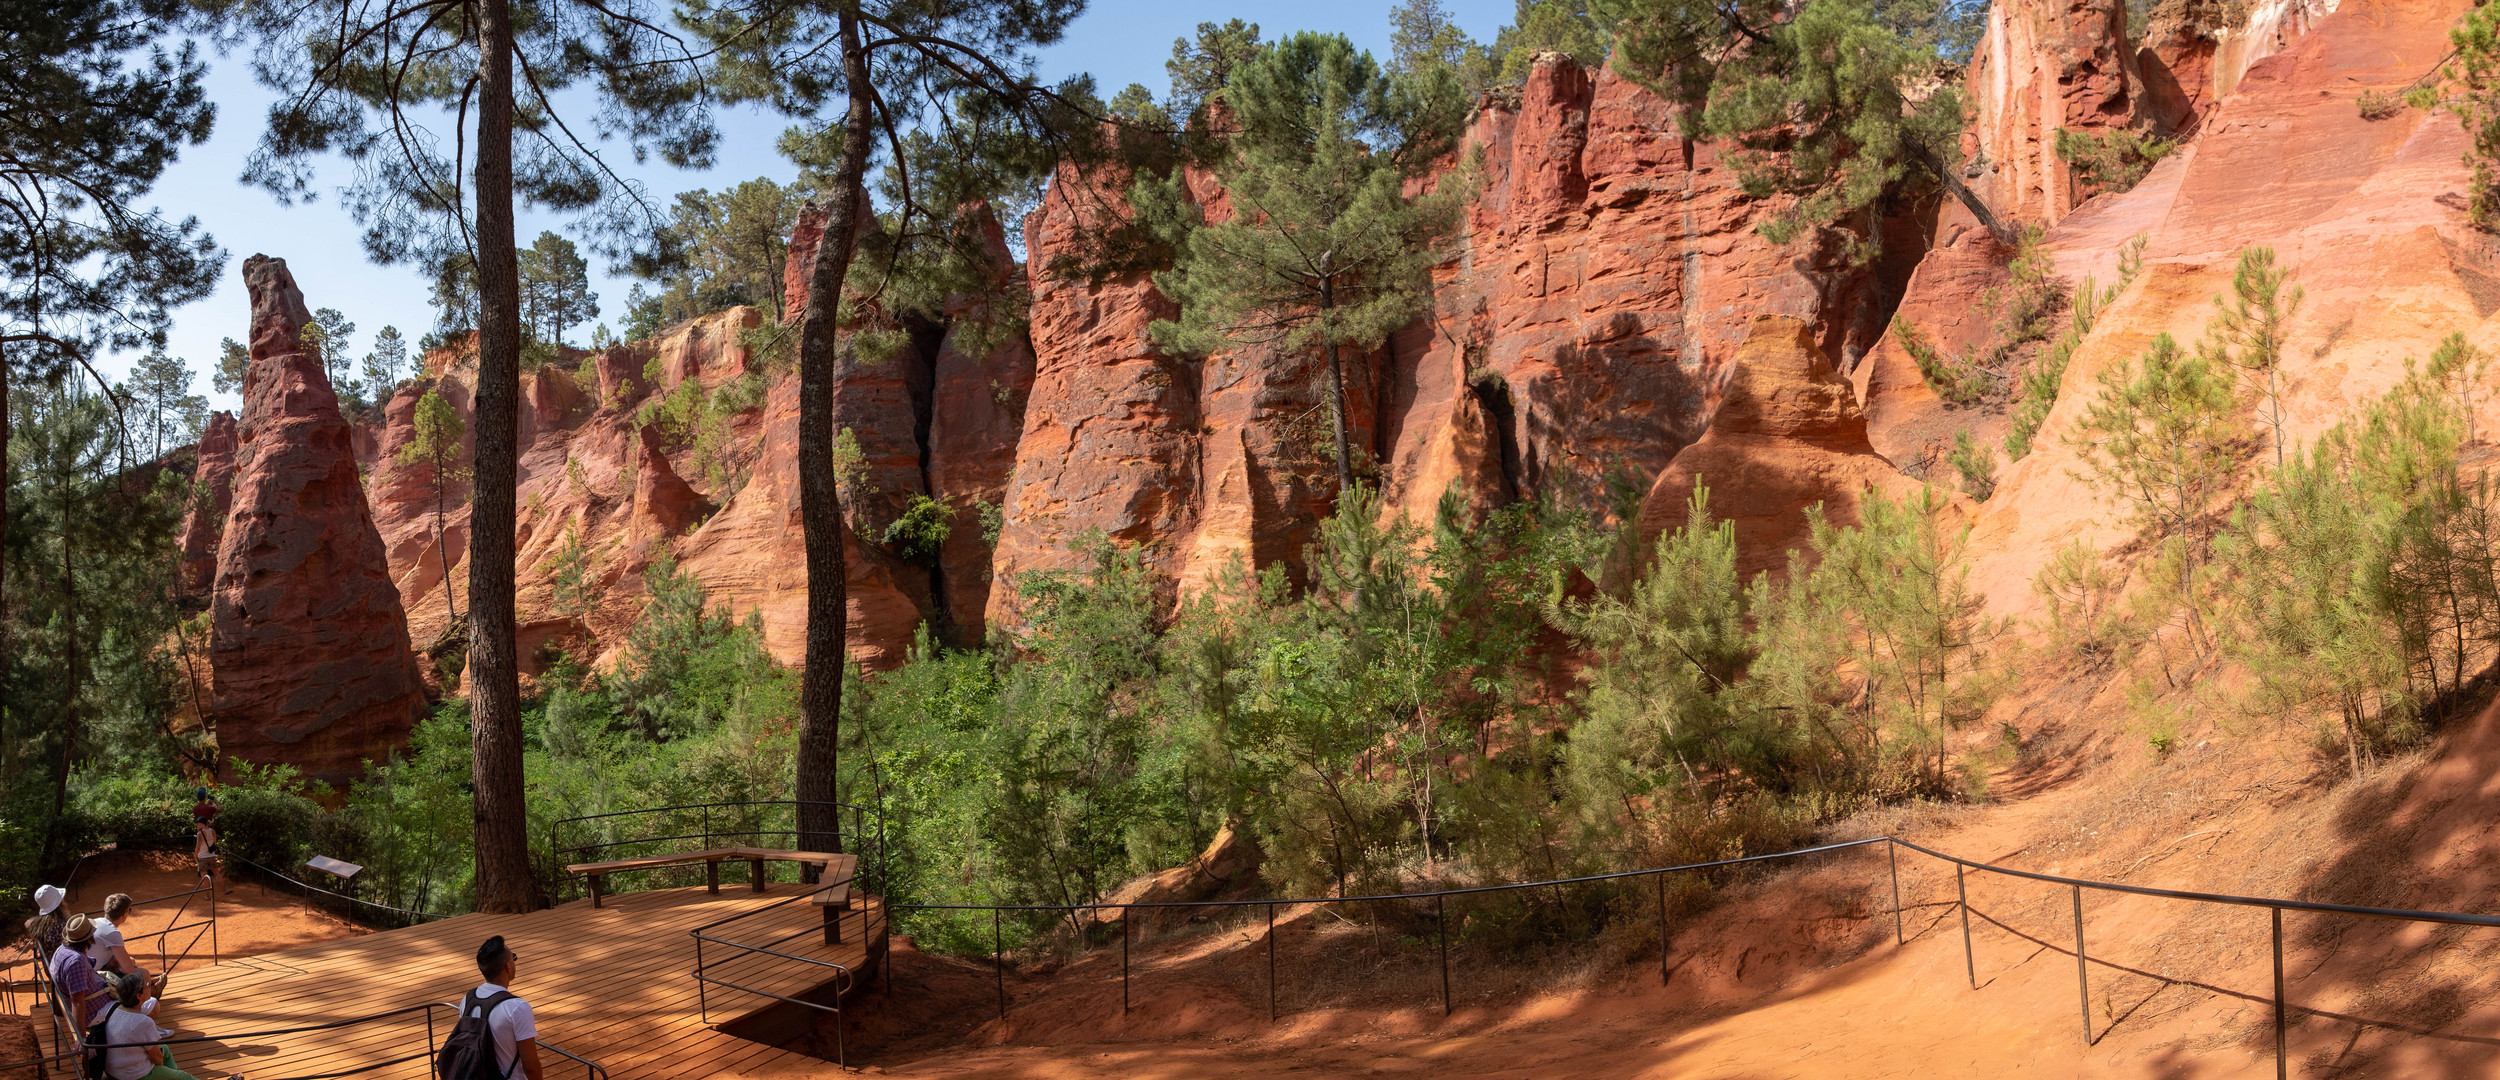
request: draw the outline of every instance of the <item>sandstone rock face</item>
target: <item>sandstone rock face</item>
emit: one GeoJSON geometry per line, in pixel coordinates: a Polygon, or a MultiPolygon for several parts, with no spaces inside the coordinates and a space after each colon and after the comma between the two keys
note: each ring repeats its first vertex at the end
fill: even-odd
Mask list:
{"type": "Polygon", "coordinates": [[[1049,272],[1051,256],[1075,246],[1074,231],[1092,227],[1065,174],[1025,225],[1032,298],[1029,320],[1035,367],[1014,457],[1018,467],[1005,492],[1004,519],[986,612],[991,625],[1014,615],[1014,579],[1033,570],[1076,565],[1070,543],[1090,529],[1136,544],[1179,536],[1195,519],[1199,423],[1194,366],[1163,355],[1146,336],[1149,323],[1177,312],[1142,276],[1097,282],[1063,280],[1049,272]]]}
{"type": "Polygon", "coordinates": [[[1792,316],[1761,316],[1736,354],[1725,396],[1708,433],[1681,451],[1650,487],[1638,519],[1644,544],[1687,523],[1696,487],[1708,488],[1707,511],[1712,519],[1732,523],[1737,539],[1737,572],[1745,581],[1764,571],[1783,573],[1789,551],[1803,546],[1809,535],[1806,508],[1821,505],[1829,521],[1844,526],[1856,523],[1862,500],[1870,490],[1898,499],[1914,494],[1921,484],[1897,470],[1871,447],[1853,390],[1814,343],[1807,324],[1792,316]]]}
{"type": "Polygon", "coordinates": [[[401,607],[361,484],[350,432],[318,360],[302,348],[301,332],[310,315],[284,261],[256,255],[243,266],[252,301],[251,354],[234,459],[232,510],[219,546],[213,606],[213,701],[209,713],[222,758],[294,766],[314,778],[338,784],[358,773],[363,759],[383,759],[400,746],[426,706],[401,607]]]}
{"type": "MultiPolygon", "coordinates": [[[[2089,133],[2123,128],[2191,141],[2153,169],[2123,201],[2116,193],[2092,203],[2096,236],[2125,224],[2147,231],[2159,222],[2145,210],[2175,193],[2196,150],[2196,138],[2251,65],[2298,39],[2331,9],[2321,0],[2269,0],[2246,9],[2244,26],[2215,27],[2199,24],[2219,10],[2195,5],[2159,5],[2152,11],[2144,47],[2130,51],[2125,38],[2126,7],[2111,0],[2029,0],[1995,5],[1966,83],[1978,113],[1965,141],[1971,184],[2000,216],[2018,225],[2058,226],[2083,206],[2087,194],[2053,146],[2058,129],[2089,133]]],[[[1994,312],[1981,302],[1988,291],[2005,286],[2013,250],[1982,234],[1959,204],[1945,206],[1937,243],[1916,269],[1897,312],[1948,354],[1984,346],[1994,341],[1994,312]]],[[[1970,409],[1950,407],[1929,389],[1915,363],[1888,332],[1852,374],[1866,405],[1876,450],[1916,473],[1942,458],[1956,431],[1968,430],[1984,441],[2001,441],[2007,428],[2003,405],[1970,409]]],[[[2096,282],[2112,284],[2116,250],[2132,232],[2116,232],[2096,282]]],[[[2349,106],[2352,87],[2346,84],[2330,95],[2349,106]]]]}
{"type": "MultiPolygon", "coordinates": [[[[2103,370],[2141,354],[2159,332],[2191,345],[2204,334],[2214,296],[2227,292],[2236,255],[2246,245],[2271,245],[2309,299],[2289,328],[2286,356],[2288,437],[2308,441],[2401,378],[2405,357],[2422,358],[2446,335],[2460,330],[2485,349],[2500,343],[2490,319],[2500,308],[2489,241],[2463,221],[2464,136],[2451,119],[2413,109],[2377,123],[2360,119],[2352,100],[2360,90],[2394,91],[2438,63],[2447,50],[2446,29],[2468,6],[2467,0],[2348,0],[2280,50],[2249,65],[2233,93],[2217,102],[2197,138],[2128,193],[2097,199],[2061,220],[2045,241],[2062,275],[2114,281],[2120,250],[2132,235],[2147,236],[2147,267],[2106,312],[2074,357],[2032,453],[2000,470],[1996,495],[1978,508],[1970,541],[1976,585],[2000,614],[2036,615],[2030,576],[2049,552],[2076,538],[2109,549],[2134,537],[2122,501],[2077,476],[2085,471],[2070,440],[2103,370]]],[[[1866,400],[1874,447],[1885,452],[1904,441],[1896,391],[1875,382],[1866,400]]],[[[1925,274],[1904,305],[1941,309],[1971,302],[1973,278],[1925,274]]]]}
{"type": "Polygon", "coordinates": [[[2128,6],[2121,0],[2021,0],[1993,5],[1966,84],[1979,116],[1964,150],[1979,174],[1969,181],[1999,216],[2051,224],[2069,212],[2081,197],[2068,166],[2054,151],[2055,135],[2062,128],[2087,133],[2126,126],[2138,116],[2143,77],[2124,35],[2128,6]]]}
{"type": "Polygon", "coordinates": [[[1487,152],[1485,189],[1473,207],[1461,259],[1446,269],[1436,312],[1392,344],[1396,368],[1385,401],[1385,488],[1404,511],[1423,518],[1452,477],[1496,481],[1468,492],[1480,504],[1552,490],[1594,506],[1598,481],[1611,469],[1651,478],[1706,428],[1730,359],[1758,314],[1787,314],[1806,320],[1828,355],[1853,359],[1881,332],[1881,315],[1866,310],[1868,275],[1824,262],[1813,252],[1775,247],[1754,231],[1759,213],[1713,148],[1680,139],[1669,105],[1603,68],[1593,78],[1564,56],[1540,57],[1515,112],[1487,112],[1469,134],[1487,152]]]}
{"type": "MultiPolygon", "coordinates": [[[[804,658],[806,572],[797,494],[796,373],[750,356],[742,333],[762,323],[762,311],[734,308],[677,324],[655,338],[591,354],[572,351],[524,377],[517,572],[522,670],[534,675],[560,650],[596,666],[613,665],[648,597],[643,574],[664,559],[697,577],[714,604],[738,616],[760,614],[767,649],[786,663],[804,658]],[[677,403],[698,392],[711,402],[692,428],[660,419],[661,397],[677,403]],[[570,558],[580,560],[586,595],[559,595],[555,582],[570,558]]],[[[864,474],[845,493],[848,632],[852,659],[878,669],[900,664],[923,621],[957,644],[980,641],[991,556],[977,503],[996,504],[1005,486],[1032,376],[1030,349],[1020,333],[973,334],[963,326],[980,312],[959,304],[942,323],[907,326],[907,343],[890,359],[863,358],[843,343],[835,393],[836,423],[862,451],[864,474]],[[924,495],[955,510],[951,533],[934,566],[905,562],[881,542],[884,528],[924,495]]],[[[396,460],[413,431],[414,403],[431,389],[469,423],[476,367],[472,348],[429,356],[425,378],[404,386],[380,412],[371,486],[379,525],[416,640],[434,641],[466,606],[467,484],[453,478],[438,541],[431,470],[396,460]]],[[[814,211],[800,221],[787,272],[800,284],[822,227],[814,211]]],[[[1004,265],[1006,246],[993,226],[990,247],[1004,265]]]]}
{"type": "Polygon", "coordinates": [[[205,493],[186,512],[179,536],[182,555],[180,587],[188,595],[205,595],[214,586],[219,544],[225,522],[231,510],[237,445],[237,426],[233,414],[220,410],[213,414],[199,444],[194,489],[205,493]]]}
{"type": "MultiPolygon", "coordinates": [[[[1753,230],[1760,213],[1712,148],[1681,140],[1667,104],[1606,70],[1591,73],[1553,53],[1538,60],[1516,108],[1487,108],[1468,135],[1486,153],[1482,186],[1452,260],[1437,270],[1437,306],[1372,354],[1347,363],[1349,432],[1390,511],[1427,521],[1452,485],[1477,510],[1548,491],[1595,506],[1606,472],[1621,469],[1645,483],[1707,428],[1727,366],[1756,314],[1798,316],[1828,355],[1854,359],[1880,335],[1889,308],[1870,274],[1765,241],[1753,230]]],[[[1145,278],[1066,282],[1044,272],[1054,254],[1070,250],[1102,200],[1078,197],[1062,182],[1027,223],[1036,370],[989,601],[991,621],[1012,620],[1014,574],[1078,565],[1070,543],[1087,529],[1146,546],[1148,557],[1184,589],[1197,587],[1237,559],[1299,572],[1302,551],[1334,500],[1333,466],[1315,452],[1326,437],[1317,357],[1275,357],[1248,350],[1199,359],[1164,356],[1146,336],[1147,325],[1174,310],[1145,278]]],[[[1192,177],[1189,190],[1215,216],[1222,196],[1208,177],[1192,177]]],[[[1926,230],[1911,226],[1897,245],[1915,260],[1926,230]]]]}

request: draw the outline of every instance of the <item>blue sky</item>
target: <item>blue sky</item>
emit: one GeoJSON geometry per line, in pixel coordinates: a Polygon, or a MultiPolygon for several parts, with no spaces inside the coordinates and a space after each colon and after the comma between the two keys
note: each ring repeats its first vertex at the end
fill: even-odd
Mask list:
{"type": "MultiPolygon", "coordinates": [[[[211,52],[208,90],[219,111],[211,141],[186,152],[159,183],[151,201],[172,216],[195,215],[232,256],[217,295],[176,311],[169,351],[188,360],[199,376],[194,392],[209,393],[207,374],[223,337],[245,338],[249,310],[240,279],[240,261],[255,252],[284,257],[312,307],[336,307],[358,326],[352,346],[360,356],[382,325],[396,325],[412,342],[433,324],[424,280],[413,268],[374,266],[363,255],[357,226],[335,201],[334,190],[349,174],[343,162],[324,162],[316,178],[319,201],[289,207],[237,180],[259,135],[271,94],[253,81],[243,54],[220,57],[211,52]]],[[[1190,34],[1199,22],[1240,18],[1257,23],[1268,38],[1302,28],[1340,32],[1386,59],[1390,0],[1286,0],[1235,6],[1130,0],[1095,0],[1061,43],[1041,55],[1043,73],[1051,81],[1080,72],[1092,72],[1106,97],[1130,82],[1141,82],[1161,96],[1169,86],[1163,67],[1174,38],[1190,34]]],[[[786,183],[796,171],[771,149],[787,120],[757,111],[723,116],[724,147],[716,167],[702,172],[674,170],[658,163],[628,171],[663,199],[681,190],[722,187],[762,175],[786,183]]],[[[1463,29],[1487,42],[1514,12],[1513,0],[1444,0],[1463,29]]],[[[611,275],[593,259],[603,321],[614,326],[632,279],[611,275]]],[[[543,229],[564,230],[565,220],[523,210],[519,236],[524,246],[543,229]]],[[[99,367],[118,378],[135,356],[113,356],[99,367]]],[[[215,408],[238,408],[233,395],[211,395],[215,408]]]]}

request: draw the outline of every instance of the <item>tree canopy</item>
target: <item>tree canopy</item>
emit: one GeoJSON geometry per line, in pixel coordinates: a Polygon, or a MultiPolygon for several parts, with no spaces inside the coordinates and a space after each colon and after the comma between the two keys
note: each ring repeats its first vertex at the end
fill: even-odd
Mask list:
{"type": "Polygon", "coordinates": [[[1221,223],[1207,224],[1176,173],[1138,180],[1131,197],[1141,218],[1156,226],[1182,255],[1173,269],[1154,276],[1158,287],[1182,306],[1179,319],[1156,321],[1152,333],[1167,347],[1204,353],[1250,344],[1266,345],[1285,355],[1323,353],[1340,495],[1354,488],[1340,348],[1372,348],[1431,304],[1431,270],[1470,190],[1467,176],[1444,176],[1429,195],[1409,199],[1403,187],[1454,148],[1467,111],[1455,70],[1433,66],[1393,75],[1342,36],[1300,32],[1264,48],[1233,70],[1224,92],[1235,129],[1217,169],[1236,212],[1221,223]]]}

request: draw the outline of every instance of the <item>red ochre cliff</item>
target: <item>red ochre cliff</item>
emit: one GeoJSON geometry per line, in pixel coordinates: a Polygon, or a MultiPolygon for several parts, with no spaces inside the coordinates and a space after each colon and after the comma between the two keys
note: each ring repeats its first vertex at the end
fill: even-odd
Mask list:
{"type": "MultiPolygon", "coordinates": [[[[1983,301],[2011,255],[1947,201],[1884,222],[1885,261],[1860,269],[1811,242],[1775,247],[1756,232],[1767,205],[1744,196],[1717,150],[1681,137],[1670,105],[1616,75],[1547,54],[1514,99],[1486,101],[1467,136],[1482,152],[1481,184],[1425,316],[1349,365],[1349,421],[1362,475],[1384,493],[1384,512],[1426,518],[1451,490],[1475,511],[1538,496],[1601,510],[1610,473],[1646,486],[1645,531],[1674,527],[1695,485],[1710,487],[1712,513],[1737,521],[1748,570],[1778,568],[1817,501],[1845,520],[1867,488],[1904,493],[1956,430],[2002,439],[2004,407],[1946,408],[1889,336],[1896,308],[1950,349],[1984,336],[1983,301]]],[[[2499,295],[2484,243],[2461,223],[2462,136],[2453,122],[2418,111],[2367,122],[2351,104],[2359,89],[2396,89],[2430,69],[2464,0],[2355,0],[2253,4],[2240,25],[2207,26],[2164,8],[2129,45],[2124,8],[2108,0],[2035,0],[1997,5],[1972,65],[1968,179],[2009,221],[2040,227],[2059,276],[2113,282],[2128,238],[2143,234],[2146,265],[2083,342],[2031,456],[2004,465],[1992,500],[1955,500],[1990,605],[2019,614],[2040,555],[2073,536],[2118,541],[2120,512],[2078,480],[2064,437],[2095,374],[2163,330],[2192,341],[2242,244],[2275,244],[2311,292],[2296,338],[2291,407],[2300,433],[2319,431],[2452,329],[2478,330],[2499,295]],[[2130,192],[2093,195],[2054,152],[2058,129],[2175,136],[2182,144],[2130,192]]],[[[1120,203],[1065,175],[1022,225],[1031,320],[1023,332],[982,333],[971,301],[909,326],[893,358],[843,357],[835,410],[859,457],[844,497],[851,657],[873,670],[901,663],[919,626],[966,645],[1016,628],[1019,574],[1080,565],[1087,534],[1135,545],[1176,590],[1195,589],[1236,561],[1299,568],[1334,494],[1315,359],[1248,350],[1197,358],[1162,352],[1147,327],[1175,310],[1144,276],[1074,279],[1048,269],[1120,203]],[[883,541],[884,529],[923,496],[953,511],[951,535],[932,559],[908,560],[883,541]]],[[[644,573],[671,559],[735,616],[758,615],[773,654],[797,662],[805,635],[794,375],[755,354],[760,313],[736,308],[679,324],[654,340],[565,356],[525,376],[518,549],[523,668],[539,671],[558,651],[611,666],[646,599],[644,573]],[[707,432],[645,422],[658,401],[682,401],[696,391],[722,402],[707,432]],[[588,588],[559,597],[557,568],[578,548],[588,588]]],[[[433,477],[400,459],[418,399],[430,390],[468,417],[475,359],[447,350],[376,410],[356,439],[378,548],[396,623],[422,649],[465,610],[466,488],[452,478],[438,535],[433,477]]],[[[272,427],[269,375],[256,385],[234,456],[234,511],[185,526],[191,574],[225,522],[217,564],[221,621],[250,540],[235,524],[268,510],[268,439],[330,437],[322,426],[272,427]]],[[[292,370],[292,329],[262,301],[254,372],[292,370]]],[[[811,210],[792,239],[790,279],[801,281],[822,223],[811,210]]],[[[1188,188],[1213,217],[1230,212],[1216,182],[1193,174],[1188,188]]],[[[220,474],[222,429],[211,429],[201,471],[220,474]]],[[[397,672],[405,644],[382,643],[377,663],[397,672]]],[[[221,704],[249,681],[218,671],[221,704]]]]}

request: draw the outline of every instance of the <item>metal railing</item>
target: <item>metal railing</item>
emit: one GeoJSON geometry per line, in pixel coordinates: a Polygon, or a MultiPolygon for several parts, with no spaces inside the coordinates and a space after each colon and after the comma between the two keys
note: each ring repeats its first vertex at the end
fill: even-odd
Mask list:
{"type": "MultiPolygon", "coordinates": [[[[887,880],[885,824],[881,809],[841,801],[757,800],[686,804],[574,816],[556,820],[549,827],[545,874],[552,894],[559,897],[571,880],[562,867],[578,861],[609,861],[616,849],[694,841],[706,850],[725,840],[746,840],[760,845],[767,838],[798,838],[794,815],[799,806],[828,806],[851,817],[850,827],[841,831],[852,855],[865,841],[874,843],[875,859],[860,859],[869,888],[881,892],[887,880]],[[661,824],[652,835],[616,837],[616,828],[653,820],[661,824]],[[568,827],[577,832],[594,822],[605,838],[565,844],[568,827]],[[790,827],[780,827],[778,811],[790,810],[790,827]]],[[[622,872],[667,872],[682,868],[657,866],[622,872]]]]}
{"type": "Polygon", "coordinates": [[[312,896],[318,894],[409,920],[405,925],[412,925],[426,921],[451,918],[455,915],[404,909],[315,886],[237,855],[226,854],[219,857],[250,868],[257,873],[303,890],[308,908],[312,896]]]}
{"type": "MultiPolygon", "coordinates": [[[[433,1060],[442,1044],[438,1034],[448,1034],[448,1028],[438,1028],[434,1011],[447,1010],[456,1024],[460,1006],[446,1002],[427,1002],[351,1018],[279,1029],[180,1036],[135,1043],[86,1043],[81,1035],[65,1034],[64,1019],[59,1009],[46,1009],[53,1014],[55,1053],[36,1058],[0,1064],[0,1073],[31,1067],[68,1066],[69,1075],[82,1075],[82,1057],[88,1051],[153,1046],[164,1047],[248,1039],[260,1039],[346,1029],[422,1012],[425,1020],[425,1041],[417,1052],[371,1061],[341,1070],[287,1077],[267,1078],[255,1076],[255,1080],[324,1080],[367,1073],[424,1059],[428,1062],[426,1076],[434,1075],[433,1060]]],[[[537,1046],[585,1066],[585,1078],[608,1080],[608,1071],[597,1063],[540,1038],[537,1046]]],[[[48,976],[41,980],[49,987],[48,976]]]]}
{"type": "Polygon", "coordinates": [[[2081,898],[2084,889],[2193,902],[2271,909],[2273,984],[2272,1004],[2278,1078],[2288,1077],[2287,1031],[2289,1010],[2283,955],[2283,912],[2288,911],[2447,925],[2500,928],[2500,916],[2371,907],[2156,888],[2025,871],[1964,859],[1888,835],[1764,855],[1534,882],[1474,886],[1425,892],[1267,899],[1046,905],[902,904],[890,906],[886,917],[913,910],[991,911],[993,918],[992,965],[996,972],[1000,1017],[1009,1011],[1002,919],[1006,912],[1056,912],[1073,919],[1076,912],[1092,912],[1098,925],[1103,911],[1120,911],[1122,1013],[1131,1006],[1130,912],[1139,909],[1263,908],[1266,918],[1265,948],[1270,1022],[1278,1018],[1275,911],[1280,906],[1431,902],[1440,964],[1440,997],[1445,1016],[1452,1010],[1447,903],[1457,897],[1649,878],[1655,882],[1661,982],[1666,983],[1670,970],[1666,876],[1886,844],[1897,946],[1906,945],[1897,853],[1903,848],[1955,865],[1955,904],[1961,917],[1968,980],[1978,989],[1965,870],[2067,886],[2071,891],[2084,1044],[2095,1045],[2107,1032],[2094,1032],[2090,1009],[2090,976],[2081,898]]]}
{"type": "MultiPolygon", "coordinates": [[[[203,887],[132,902],[129,909],[134,911],[147,906],[175,900],[182,901],[164,929],[137,934],[122,930],[125,944],[155,938],[158,942],[156,975],[168,974],[182,962],[192,958],[192,952],[204,935],[211,945],[211,963],[221,962],[217,932],[217,898],[213,886],[203,887]],[[179,921],[190,911],[193,897],[206,896],[207,913],[198,921],[186,924],[179,921]],[[173,934],[186,930],[195,931],[178,953],[169,951],[173,934]]],[[[0,1000],[11,1014],[17,1014],[15,980],[4,973],[15,963],[0,964],[0,1000]]],[[[42,996],[48,958],[37,954],[39,945],[29,940],[28,948],[40,1001],[49,1000],[42,996]]],[[[74,881],[77,870],[83,866],[83,858],[73,867],[69,880],[74,881]]],[[[104,915],[102,908],[84,913],[91,917],[104,915]]]]}
{"type": "MultiPolygon", "coordinates": [[[[811,933],[828,932],[824,927],[807,926],[760,944],[738,942],[714,934],[718,929],[800,902],[813,902],[825,892],[854,885],[857,874],[837,880],[819,883],[815,888],[689,930],[695,944],[697,962],[693,973],[697,983],[700,1016],[709,1024],[708,1002],[709,988],[715,985],[753,995],[833,1014],[836,1028],[837,1063],[847,1068],[847,1034],[842,1002],[854,986],[857,972],[847,964],[782,951],[778,946],[811,933]],[[833,986],[832,1005],[723,980],[711,974],[712,967],[750,956],[766,956],[816,967],[831,972],[817,987],[833,986]],[[731,959],[706,959],[705,943],[736,950],[731,959]]],[[[868,951],[871,958],[890,955],[890,914],[881,906],[862,902],[863,915],[874,909],[879,915],[878,940],[868,951]]],[[[840,920],[842,910],[827,910],[828,919],[840,920]]]]}

